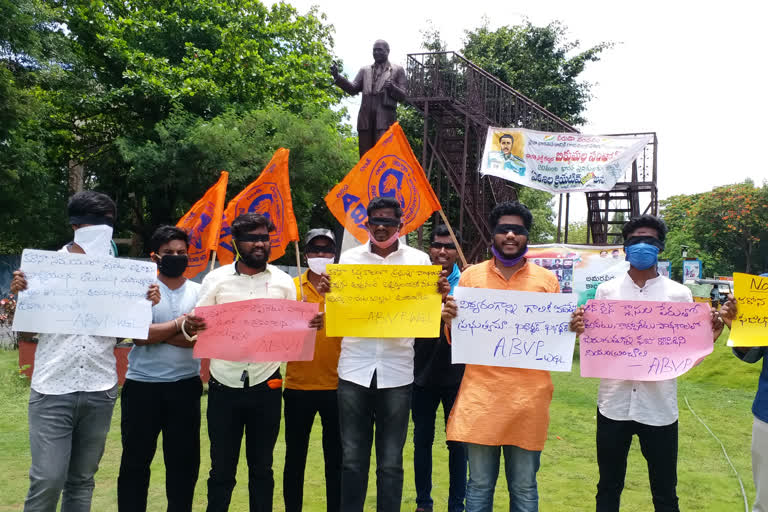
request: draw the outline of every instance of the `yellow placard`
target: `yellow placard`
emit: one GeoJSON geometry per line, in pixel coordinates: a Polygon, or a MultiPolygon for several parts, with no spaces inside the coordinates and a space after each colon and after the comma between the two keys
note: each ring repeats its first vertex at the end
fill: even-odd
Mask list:
{"type": "Polygon", "coordinates": [[[733,341],[733,346],[741,347],[760,346],[768,346],[768,277],[762,277],[740,273],[734,273],[734,294],[738,302],[737,309],[737,318],[733,320],[729,341],[733,341]]]}
{"type": "Polygon", "coordinates": [[[383,337],[389,338],[412,337],[439,337],[442,298],[436,287],[442,266],[406,265],[337,265],[327,265],[332,290],[326,295],[326,331],[328,336],[383,337]]]}

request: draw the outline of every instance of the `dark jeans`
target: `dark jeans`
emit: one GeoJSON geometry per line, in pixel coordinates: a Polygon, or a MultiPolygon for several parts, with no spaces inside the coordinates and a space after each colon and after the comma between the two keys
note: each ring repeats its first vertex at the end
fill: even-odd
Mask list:
{"type": "MultiPolygon", "coordinates": [[[[414,465],[417,508],[430,508],[434,507],[431,495],[432,483],[432,447],[434,442],[436,413],[441,401],[443,406],[444,419],[446,424],[458,392],[458,386],[430,388],[413,385],[412,415],[414,424],[414,465]]],[[[466,448],[463,443],[452,441],[447,441],[449,460],[449,475],[450,479],[448,505],[448,512],[463,512],[467,480],[467,461],[466,448]]]]}
{"type": "Polygon", "coordinates": [[[634,434],[638,435],[642,453],[647,462],[650,484],[655,512],[679,512],[676,490],[677,478],[678,422],[663,426],[651,426],[632,421],[616,421],[605,417],[597,411],[597,455],[600,478],[597,486],[596,507],[597,512],[619,512],[620,496],[624,486],[628,453],[634,434]]]}
{"type": "Polygon", "coordinates": [[[116,385],[109,390],[93,392],[75,392],[59,395],[40,394],[32,388],[29,400],[29,431],[31,462],[29,473],[30,485],[24,505],[24,512],[55,512],[60,496],[62,512],[88,512],[91,508],[92,495],[95,483],[94,479],[104,448],[118,391],[116,385]]]}
{"type": "Polygon", "coordinates": [[[158,435],[162,432],[163,454],[166,471],[166,494],[169,512],[178,511],[191,511],[196,483],[198,478],[200,459],[200,425],[201,421],[200,404],[203,385],[199,376],[175,382],[154,383],[126,380],[121,395],[121,421],[122,453],[118,483],[118,511],[123,512],[145,511],[147,507],[147,497],[150,478],[150,466],[156,451],[158,435]]]}
{"type": "Polygon", "coordinates": [[[343,459],[341,483],[342,487],[341,508],[343,512],[363,512],[367,490],[370,456],[374,433],[374,423],[376,428],[377,490],[377,512],[399,512],[402,499],[403,477],[403,450],[407,434],[412,385],[381,389],[377,389],[374,378],[371,387],[365,387],[339,378],[338,397],[343,459]]]}
{"type": "Polygon", "coordinates": [[[322,424],[322,439],[325,468],[327,512],[338,512],[340,508],[341,476],[341,442],[339,424],[339,416],[336,390],[301,390],[285,389],[283,393],[285,414],[285,439],[286,449],[283,479],[283,492],[286,512],[301,512],[303,503],[304,478],[310,435],[316,413],[319,413],[322,424]]]}
{"type": "MultiPolygon", "coordinates": [[[[208,482],[208,512],[222,512],[228,510],[232,492],[236,483],[236,474],[243,434],[245,431],[246,457],[248,466],[249,512],[272,512],[274,481],[272,467],[274,447],[279,433],[281,413],[281,388],[270,389],[266,381],[247,388],[230,388],[211,378],[209,385],[209,394],[207,416],[210,445],[211,467],[208,482]]],[[[281,378],[278,371],[270,379],[281,378]]]]}

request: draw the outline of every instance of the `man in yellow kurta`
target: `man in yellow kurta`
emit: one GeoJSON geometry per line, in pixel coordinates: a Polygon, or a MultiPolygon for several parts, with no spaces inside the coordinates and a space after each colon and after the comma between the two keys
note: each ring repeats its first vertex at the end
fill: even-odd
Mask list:
{"type": "MultiPolygon", "coordinates": [[[[447,426],[447,440],[465,442],[467,448],[469,475],[466,497],[466,512],[491,512],[493,508],[493,496],[500,465],[500,456],[503,451],[511,512],[529,512],[538,510],[538,497],[536,477],[540,462],[540,456],[546,440],[553,387],[549,371],[467,364],[461,386],[447,426]]],[[[533,220],[530,212],[522,203],[506,202],[495,206],[490,215],[490,227],[493,232],[492,259],[466,269],[460,278],[459,286],[464,287],[555,293],[560,291],[557,279],[553,273],[526,260],[528,233],[533,220]]],[[[447,324],[457,315],[456,303],[449,297],[444,308],[443,317],[447,324]]]]}

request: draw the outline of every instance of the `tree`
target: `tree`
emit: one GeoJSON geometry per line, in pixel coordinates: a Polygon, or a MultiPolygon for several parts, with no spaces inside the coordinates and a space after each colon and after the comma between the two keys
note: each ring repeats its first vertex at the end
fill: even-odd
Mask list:
{"type": "Polygon", "coordinates": [[[310,227],[335,226],[336,222],[325,206],[323,197],[357,162],[357,145],[349,130],[340,130],[338,114],[326,109],[309,109],[299,114],[275,107],[241,113],[228,111],[208,121],[182,110],[177,111],[156,126],[157,135],[150,140],[122,138],[117,142],[121,157],[130,164],[132,170],[127,187],[138,195],[151,195],[160,198],[160,204],[133,211],[134,231],[148,236],[157,224],[175,223],[181,216],[218,177],[220,169],[230,172],[227,200],[236,195],[249,183],[257,178],[278,147],[290,148],[290,177],[294,209],[301,233],[305,233],[310,227]]]}
{"type": "Polygon", "coordinates": [[[588,63],[598,61],[603,51],[612,47],[612,43],[604,42],[573,55],[579,48],[580,41],[567,41],[567,28],[557,20],[541,28],[526,20],[519,25],[501,27],[495,31],[491,31],[487,20],[479,29],[467,31],[463,52],[468,59],[571,124],[580,125],[586,121],[582,114],[590,97],[591,83],[577,80],[588,63]]]}
{"type": "Polygon", "coordinates": [[[0,253],[16,253],[26,246],[54,248],[68,230],[61,217],[66,203],[66,159],[61,148],[69,137],[60,131],[57,123],[58,111],[53,101],[56,94],[53,90],[62,72],[61,64],[56,57],[67,53],[66,38],[58,25],[61,13],[54,5],[38,0],[0,0],[0,149],[0,202],[3,206],[4,217],[0,239],[0,253]]]}
{"type": "Polygon", "coordinates": [[[569,224],[568,231],[568,244],[587,244],[587,222],[574,222],[569,224]]]}
{"type": "MultiPolygon", "coordinates": [[[[662,214],[670,229],[670,238],[673,243],[677,241],[678,249],[671,252],[668,256],[673,262],[680,245],[688,245],[690,255],[710,262],[704,267],[709,271],[726,274],[735,271],[753,272],[762,270],[756,267],[754,259],[768,239],[768,182],[758,188],[750,179],[742,183],[717,187],[711,191],[697,194],[673,196],[661,202],[662,214]]],[[[665,254],[671,250],[669,242],[665,254]]]]}
{"type": "Polygon", "coordinates": [[[152,212],[146,222],[169,219],[175,197],[190,201],[188,182],[198,183],[197,178],[181,167],[174,173],[147,178],[147,173],[124,160],[127,139],[136,142],[147,140],[167,146],[189,120],[179,113],[183,112],[209,120],[229,110],[244,112],[270,104],[297,113],[309,106],[327,110],[341,95],[332,85],[328,69],[332,60],[332,29],[314,9],[302,16],[289,4],[279,3],[269,8],[256,0],[245,0],[241,2],[190,0],[143,0],[127,3],[120,0],[66,0],[67,23],[78,49],[82,76],[92,75],[100,87],[69,102],[78,106],[71,114],[75,119],[81,150],[76,159],[85,162],[88,173],[115,197],[124,210],[152,212]],[[160,130],[156,126],[175,112],[177,118],[160,130]],[[136,186],[141,183],[151,183],[157,177],[163,187],[136,186]]]}
{"type": "MultiPolygon", "coordinates": [[[[175,222],[182,206],[190,204],[210,185],[209,175],[229,166],[233,150],[224,143],[204,149],[190,134],[207,135],[204,123],[248,120],[248,112],[268,108],[285,116],[292,114],[320,131],[319,139],[332,140],[338,151],[324,160],[317,155],[319,165],[341,165],[327,170],[329,177],[352,167],[333,160],[345,149],[349,134],[341,125],[341,114],[330,110],[342,94],[332,84],[328,69],[333,59],[332,27],[315,8],[302,15],[285,2],[268,7],[255,0],[233,2],[222,0],[98,0],[0,0],[0,97],[0,175],[4,181],[0,195],[10,219],[4,223],[1,249],[15,252],[23,246],[53,246],[68,237],[67,224],[51,221],[60,218],[68,193],[68,170],[82,165],[85,185],[108,193],[118,202],[117,236],[127,236],[134,229],[144,236],[159,222],[175,222]],[[206,158],[197,162],[195,150],[206,158]],[[39,238],[47,229],[49,237],[39,238]]],[[[276,134],[247,127],[264,140],[252,140],[251,154],[240,153],[234,168],[246,168],[245,161],[261,171],[261,149],[275,142],[276,134]]],[[[301,185],[312,191],[312,205],[317,201],[319,179],[295,186],[293,193],[309,200],[301,185]]]]}
{"type": "MultiPolygon", "coordinates": [[[[587,62],[599,60],[599,54],[612,45],[605,42],[569,58],[567,54],[578,48],[579,42],[565,42],[565,27],[556,21],[544,27],[536,27],[527,21],[521,25],[501,28],[494,32],[489,30],[487,22],[480,28],[468,32],[462,53],[476,64],[530,97],[546,108],[570,122],[580,123],[584,121],[581,115],[589,98],[589,83],[578,82],[578,76],[582,73],[587,62]]],[[[531,235],[531,243],[546,243],[554,241],[556,233],[553,210],[554,198],[552,194],[515,184],[518,198],[531,209],[535,220],[531,235]]],[[[423,118],[413,107],[402,106],[400,110],[399,119],[417,155],[422,154],[423,118]]],[[[431,24],[422,34],[422,49],[437,53],[447,48],[438,29],[431,24]]],[[[442,198],[444,204],[458,203],[458,192],[450,189],[448,196],[442,198]]],[[[452,222],[456,222],[455,215],[450,215],[452,222]]],[[[458,128],[458,135],[462,135],[462,128],[458,128]]],[[[439,56],[429,58],[441,60],[439,56]]],[[[435,129],[432,125],[432,136],[435,129]]]]}

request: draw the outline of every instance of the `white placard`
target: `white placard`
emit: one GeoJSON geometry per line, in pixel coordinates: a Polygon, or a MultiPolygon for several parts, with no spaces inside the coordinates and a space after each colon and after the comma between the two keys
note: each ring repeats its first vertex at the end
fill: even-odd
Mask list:
{"type": "Polygon", "coordinates": [[[452,363],[461,363],[567,372],[571,370],[576,335],[568,329],[571,314],[577,307],[577,297],[566,294],[529,292],[457,287],[453,294],[458,306],[458,315],[452,322],[452,363]]]}
{"type": "Polygon", "coordinates": [[[22,254],[21,269],[24,273],[29,287],[19,294],[12,330],[25,332],[73,334],[84,334],[122,338],[146,339],[152,319],[151,302],[145,298],[149,285],[156,282],[157,268],[155,263],[108,257],[92,257],[82,254],[25,249],[22,254]]]}

